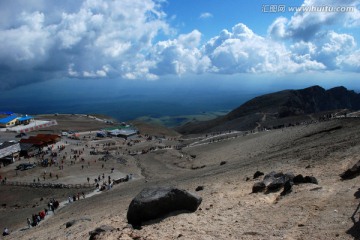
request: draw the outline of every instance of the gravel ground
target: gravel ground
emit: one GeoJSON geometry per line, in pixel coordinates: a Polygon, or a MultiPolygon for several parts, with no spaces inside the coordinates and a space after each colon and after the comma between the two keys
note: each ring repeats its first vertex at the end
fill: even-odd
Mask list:
{"type": "MultiPolygon", "coordinates": [[[[168,149],[159,150],[139,155],[131,156],[125,153],[137,148],[142,149],[158,146],[177,144],[179,139],[170,138],[160,143],[158,139],[150,141],[145,140],[132,146],[124,145],[120,140],[113,146],[122,147],[112,153],[121,152],[126,159],[126,165],[120,165],[116,168],[123,173],[134,172],[135,180],[116,185],[112,189],[66,206],[35,228],[21,231],[26,225],[27,208],[42,196],[46,198],[54,195],[65,198],[69,192],[60,192],[52,193],[23,191],[18,187],[9,188],[7,194],[1,194],[0,202],[19,202],[23,210],[16,211],[10,204],[0,210],[4,213],[15,211],[0,220],[3,225],[14,218],[20,221],[11,228],[11,234],[5,239],[89,239],[89,232],[102,225],[112,226],[114,230],[103,233],[97,239],[360,239],[359,223],[357,214],[354,223],[350,218],[358,205],[360,177],[345,181],[340,180],[339,174],[359,161],[360,141],[360,119],[340,119],[331,121],[247,135],[229,139],[224,138],[219,141],[180,150],[168,149]],[[173,185],[194,192],[197,186],[204,186],[204,190],[196,193],[202,197],[203,201],[195,213],[174,215],[148,223],[139,230],[132,229],[127,223],[126,214],[130,201],[144,187],[154,185],[173,185]],[[253,185],[257,180],[251,178],[257,170],[267,173],[274,171],[290,172],[317,177],[319,184],[304,184],[294,186],[291,194],[281,197],[279,192],[250,194],[253,185]],[[65,222],[75,220],[73,227],[65,228],[65,222]],[[14,192],[22,192],[25,196],[15,195],[14,192]]],[[[80,163],[76,163],[75,167],[69,166],[69,175],[84,179],[85,175],[81,175],[80,163]]],[[[97,162],[96,168],[101,172],[101,163],[97,162]]],[[[6,169],[2,168],[0,172],[7,173],[6,169]]],[[[91,156],[84,153],[86,159],[91,156]]],[[[91,144],[89,141],[81,144],[91,144]]],[[[91,170],[86,168],[85,173],[91,170]]],[[[2,193],[4,188],[0,186],[2,193]]]]}

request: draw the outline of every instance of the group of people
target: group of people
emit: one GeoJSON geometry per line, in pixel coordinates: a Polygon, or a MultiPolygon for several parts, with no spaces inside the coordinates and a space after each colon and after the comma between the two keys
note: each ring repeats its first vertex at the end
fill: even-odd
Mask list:
{"type": "MultiPolygon", "coordinates": [[[[68,199],[68,201],[69,203],[74,202],[78,200],[80,200],[80,193],[76,193],[78,194],[74,194],[73,196],[69,196],[68,199]]],[[[83,198],[84,200],[85,198],[85,193],[83,192],[82,191],[81,195],[83,198]]]]}
{"type": "Polygon", "coordinates": [[[56,210],[59,206],[59,202],[53,198],[49,201],[48,205],[49,209],[45,208],[45,209],[36,214],[33,214],[31,219],[29,218],[27,218],[27,223],[29,228],[34,227],[38,225],[40,221],[44,220],[45,217],[48,213],[48,211],[53,211],[51,212],[55,213],[55,208],[56,210]]]}

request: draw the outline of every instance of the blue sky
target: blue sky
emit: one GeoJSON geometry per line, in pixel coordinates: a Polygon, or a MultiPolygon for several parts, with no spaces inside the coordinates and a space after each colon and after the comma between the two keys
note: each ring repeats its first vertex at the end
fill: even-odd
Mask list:
{"type": "MultiPolygon", "coordinates": [[[[179,32],[184,33],[191,32],[193,29],[197,29],[202,32],[205,38],[210,38],[216,35],[223,29],[230,29],[235,25],[239,23],[243,23],[261,35],[266,35],[268,26],[274,21],[276,17],[283,16],[291,16],[291,14],[287,12],[283,13],[274,13],[268,14],[262,12],[262,6],[266,4],[275,3],[267,0],[248,1],[232,0],[200,0],[196,1],[186,0],[179,1],[175,0],[171,0],[164,4],[164,9],[170,18],[175,18],[171,21],[177,28],[179,32]]],[[[298,0],[291,0],[291,3],[295,5],[301,5],[302,1],[298,0]]]]}
{"type": "Polygon", "coordinates": [[[230,79],[244,82],[244,86],[261,87],[265,84],[287,87],[292,80],[295,86],[318,84],[325,86],[342,85],[356,88],[360,66],[359,28],[360,24],[359,0],[285,0],[259,0],[253,1],[231,0],[90,0],[77,1],[67,0],[62,1],[48,0],[1,0],[0,5],[0,90],[7,90],[36,82],[58,79],[66,78],[107,80],[136,81],[140,84],[144,81],[167,81],[167,79],[184,79],[184,83],[206,78],[213,79],[230,79]],[[314,12],[301,11],[296,13],[288,10],[290,6],[309,7],[313,6],[352,7],[352,11],[314,12]],[[269,13],[263,11],[264,5],[268,11],[270,5],[276,6],[285,5],[285,11],[269,13]]]}

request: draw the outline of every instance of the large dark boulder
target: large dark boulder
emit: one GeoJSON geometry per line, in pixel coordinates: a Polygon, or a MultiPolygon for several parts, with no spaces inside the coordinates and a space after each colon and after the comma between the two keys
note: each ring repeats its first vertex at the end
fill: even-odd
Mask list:
{"type": "Polygon", "coordinates": [[[358,176],[359,174],[360,176],[360,161],[358,161],[354,166],[348,169],[344,172],[341,175],[340,173],[340,177],[342,178],[342,180],[352,179],[358,176]]]}
{"type": "Polygon", "coordinates": [[[129,206],[127,214],[127,218],[129,223],[136,227],[141,226],[141,224],[147,221],[163,217],[170,213],[177,211],[185,211],[194,212],[202,202],[202,198],[190,193],[185,190],[178,189],[173,187],[152,187],[143,189],[131,202],[129,206]]]}

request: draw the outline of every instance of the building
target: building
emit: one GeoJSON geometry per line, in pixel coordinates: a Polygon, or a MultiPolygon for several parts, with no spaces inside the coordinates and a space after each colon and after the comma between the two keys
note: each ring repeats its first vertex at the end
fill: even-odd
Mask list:
{"type": "Polygon", "coordinates": [[[21,125],[20,124],[26,125],[29,124],[32,119],[35,119],[31,116],[25,115],[26,116],[18,117],[17,121],[18,120],[17,124],[21,125]]]}
{"type": "Polygon", "coordinates": [[[12,141],[8,141],[3,143],[0,145],[0,162],[4,164],[5,165],[7,165],[16,161],[19,157],[19,155],[21,150],[20,145],[20,143],[12,141]]]}
{"type": "Polygon", "coordinates": [[[36,136],[31,136],[27,139],[21,139],[20,142],[21,144],[28,143],[26,144],[31,144],[36,147],[39,148],[47,146],[55,143],[61,140],[60,136],[56,135],[48,134],[39,134],[36,136]]]}
{"type": "Polygon", "coordinates": [[[133,129],[113,129],[115,130],[108,131],[108,135],[119,137],[126,139],[131,138],[129,137],[136,136],[138,133],[138,131],[133,129]]]}
{"type": "Polygon", "coordinates": [[[20,143],[21,150],[20,155],[20,156],[24,156],[26,158],[32,157],[38,154],[40,149],[35,145],[31,143],[20,143]]]}
{"type": "Polygon", "coordinates": [[[26,125],[30,123],[32,119],[35,119],[31,116],[26,115],[24,116],[19,117],[15,114],[14,114],[1,118],[0,119],[0,127],[4,128],[16,126],[14,125],[22,125],[20,124],[26,125]]]}
{"type": "Polygon", "coordinates": [[[15,126],[18,122],[18,116],[14,115],[10,115],[8,116],[0,119],[0,127],[5,128],[15,126]]]}

